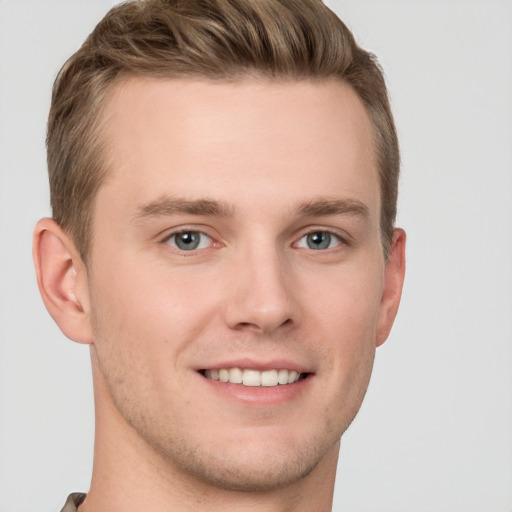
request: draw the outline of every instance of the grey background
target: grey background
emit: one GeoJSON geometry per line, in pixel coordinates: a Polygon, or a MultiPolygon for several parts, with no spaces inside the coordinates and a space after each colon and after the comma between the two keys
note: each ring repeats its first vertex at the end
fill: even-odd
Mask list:
{"type": "MultiPolygon", "coordinates": [[[[373,378],[361,412],[343,439],[334,509],[355,512],[512,512],[512,2],[507,0],[333,0],[328,2],[355,32],[359,41],[378,55],[387,75],[403,151],[403,174],[398,223],[408,231],[408,271],[401,310],[390,339],[378,351],[373,378]]],[[[44,309],[36,287],[31,258],[31,233],[36,219],[49,214],[44,147],[45,124],[52,80],[64,60],[76,49],[113,1],[58,1],[0,0],[0,512],[57,511],[70,491],[87,490],[92,465],[93,421],[92,389],[87,348],[65,339],[44,309]]]]}

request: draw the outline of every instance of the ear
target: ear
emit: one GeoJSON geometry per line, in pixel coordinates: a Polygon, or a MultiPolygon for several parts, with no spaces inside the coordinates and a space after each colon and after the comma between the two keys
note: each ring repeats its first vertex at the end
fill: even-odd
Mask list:
{"type": "Polygon", "coordinates": [[[406,234],[402,229],[395,229],[393,235],[390,253],[389,257],[385,264],[384,286],[381,301],[377,333],[376,346],[382,345],[387,338],[394,322],[399,306],[402,291],[405,273],[405,256],[406,234]]]}
{"type": "Polygon", "coordinates": [[[68,236],[54,220],[47,218],[39,220],[35,228],[33,242],[33,254],[38,286],[44,303],[49,313],[65,335],[76,342],[89,344],[93,343],[92,333],[89,320],[89,295],[86,268],[74,244],[68,236]]]}

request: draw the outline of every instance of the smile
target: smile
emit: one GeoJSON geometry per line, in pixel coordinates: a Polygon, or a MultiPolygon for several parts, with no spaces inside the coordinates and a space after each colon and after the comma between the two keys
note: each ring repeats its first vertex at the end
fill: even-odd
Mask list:
{"type": "Polygon", "coordinates": [[[280,385],[289,385],[304,379],[309,374],[304,374],[300,373],[295,370],[281,369],[275,369],[260,371],[252,369],[243,369],[235,367],[227,369],[208,369],[201,372],[206,378],[226,383],[239,384],[251,387],[272,387],[280,385]]]}

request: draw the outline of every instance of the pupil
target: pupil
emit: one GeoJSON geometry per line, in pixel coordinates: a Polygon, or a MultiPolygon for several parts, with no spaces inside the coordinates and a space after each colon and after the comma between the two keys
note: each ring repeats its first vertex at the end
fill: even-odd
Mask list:
{"type": "Polygon", "coordinates": [[[199,238],[197,234],[192,232],[186,232],[180,234],[176,239],[176,244],[179,248],[189,250],[194,249],[198,246],[199,238]]]}
{"type": "Polygon", "coordinates": [[[331,237],[329,233],[323,232],[316,232],[308,235],[308,244],[309,248],[316,250],[324,249],[330,246],[331,237]]]}

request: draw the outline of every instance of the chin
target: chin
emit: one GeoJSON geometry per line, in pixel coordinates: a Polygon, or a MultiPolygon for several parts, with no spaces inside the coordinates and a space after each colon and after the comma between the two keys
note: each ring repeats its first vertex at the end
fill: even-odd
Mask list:
{"type": "Polygon", "coordinates": [[[183,468],[192,476],[207,485],[227,490],[246,492],[267,492],[289,486],[303,479],[312,472],[322,459],[321,455],[301,452],[293,454],[285,459],[280,455],[272,457],[262,457],[261,452],[254,458],[251,453],[243,452],[235,455],[231,458],[223,457],[213,458],[209,457],[206,461],[200,454],[193,454],[188,460],[187,468],[183,468]]]}
{"type": "Polygon", "coordinates": [[[336,463],[339,447],[339,436],[320,436],[307,442],[295,440],[273,438],[270,434],[264,443],[258,435],[252,442],[232,443],[230,447],[222,449],[220,443],[213,452],[212,446],[197,446],[190,450],[183,446],[178,450],[166,450],[168,463],[177,468],[179,472],[208,487],[241,492],[269,492],[298,483],[323,464],[331,464],[332,460],[336,463]]]}

